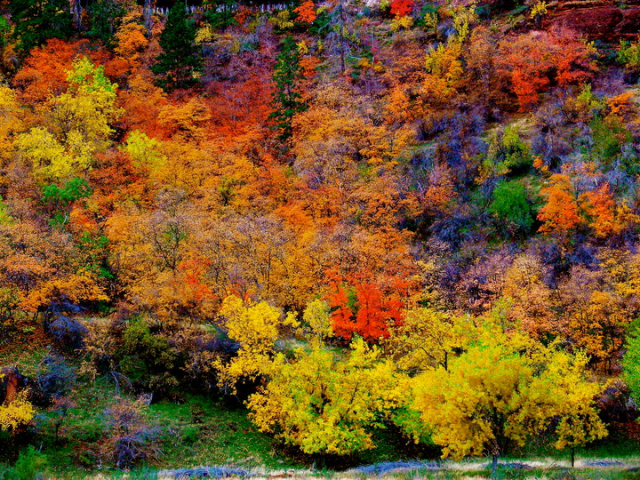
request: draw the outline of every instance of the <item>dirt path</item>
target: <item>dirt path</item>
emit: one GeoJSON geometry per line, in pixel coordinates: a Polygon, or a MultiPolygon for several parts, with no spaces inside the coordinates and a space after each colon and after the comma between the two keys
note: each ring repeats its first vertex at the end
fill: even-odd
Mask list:
{"type": "MultiPolygon", "coordinates": [[[[268,472],[260,469],[246,470],[230,467],[203,467],[159,472],[158,479],[163,480],[187,478],[240,478],[271,479],[279,478],[308,479],[314,478],[351,479],[378,478],[382,479],[403,478],[428,478],[430,474],[449,473],[469,474],[474,479],[488,478],[483,476],[490,468],[490,462],[486,459],[475,459],[461,462],[443,461],[412,461],[388,462],[355,468],[345,471],[328,474],[310,470],[285,470],[268,472]]],[[[640,472],[640,458],[609,458],[595,459],[576,459],[574,470],[582,476],[586,473],[588,478],[597,478],[597,471],[640,472]]],[[[538,472],[571,469],[570,461],[553,458],[542,458],[540,459],[511,459],[500,462],[500,467],[512,470],[538,472]]]]}

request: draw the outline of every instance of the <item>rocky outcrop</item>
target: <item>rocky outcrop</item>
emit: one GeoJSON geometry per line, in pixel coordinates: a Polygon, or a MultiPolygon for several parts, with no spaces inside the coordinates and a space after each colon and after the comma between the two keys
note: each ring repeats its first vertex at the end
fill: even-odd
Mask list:
{"type": "Polygon", "coordinates": [[[29,386],[30,380],[21,374],[20,373],[17,367],[10,367],[0,370],[0,404],[9,403],[15,399],[20,392],[29,386]]]}
{"type": "Polygon", "coordinates": [[[572,0],[552,2],[548,5],[549,13],[544,21],[545,27],[550,28],[557,26],[567,27],[580,33],[591,40],[600,40],[612,42],[616,42],[621,39],[636,39],[640,29],[640,1],[636,0],[623,5],[607,0],[572,0]]]}

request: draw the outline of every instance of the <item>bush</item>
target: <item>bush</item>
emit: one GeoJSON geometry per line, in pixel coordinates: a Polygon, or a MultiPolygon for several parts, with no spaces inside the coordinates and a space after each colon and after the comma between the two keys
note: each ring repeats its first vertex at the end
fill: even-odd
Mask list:
{"type": "Polygon", "coordinates": [[[494,191],[492,196],[493,200],[489,208],[490,213],[496,216],[500,222],[507,222],[508,224],[504,226],[507,231],[514,230],[526,233],[530,231],[534,221],[534,212],[528,200],[525,188],[520,181],[500,181],[494,191]]]}
{"type": "Polygon", "coordinates": [[[629,41],[621,40],[617,54],[617,62],[624,65],[626,69],[636,72],[640,69],[640,43],[635,43],[631,44],[629,41]]]}
{"type": "Polygon", "coordinates": [[[159,428],[147,424],[143,411],[146,406],[140,401],[122,399],[106,410],[107,435],[103,441],[101,448],[102,454],[106,460],[111,461],[119,468],[130,468],[140,463],[153,459],[159,455],[160,451],[156,444],[160,432],[159,428]]]}
{"type": "Polygon", "coordinates": [[[528,171],[533,164],[533,159],[531,155],[529,146],[521,140],[518,130],[514,127],[507,127],[504,131],[496,152],[496,159],[498,162],[500,170],[505,170],[507,173],[516,175],[528,171]]]}
{"type": "Polygon", "coordinates": [[[37,478],[45,478],[41,474],[48,463],[47,456],[36,450],[33,446],[30,446],[21,452],[14,468],[14,478],[18,480],[34,480],[37,478]]]}
{"type": "Polygon", "coordinates": [[[55,355],[49,355],[41,362],[44,368],[42,373],[37,377],[37,381],[43,393],[52,398],[58,398],[66,395],[75,384],[76,380],[76,369],[67,363],[61,356],[55,355]]]}
{"type": "Polygon", "coordinates": [[[165,394],[179,384],[173,373],[176,367],[177,355],[170,346],[167,337],[159,333],[152,333],[146,323],[142,320],[137,319],[129,323],[123,334],[120,355],[120,369],[136,386],[146,389],[152,389],[155,393],[165,394]]]}

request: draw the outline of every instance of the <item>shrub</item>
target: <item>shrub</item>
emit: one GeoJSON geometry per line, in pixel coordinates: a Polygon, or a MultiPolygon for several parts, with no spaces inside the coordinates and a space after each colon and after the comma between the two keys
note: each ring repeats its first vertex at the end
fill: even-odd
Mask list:
{"type": "Polygon", "coordinates": [[[177,356],[169,344],[168,338],[160,333],[151,333],[148,325],[142,320],[137,319],[129,323],[122,336],[122,346],[120,352],[120,369],[134,384],[140,387],[149,388],[158,393],[164,393],[168,390],[178,385],[177,379],[173,376],[172,372],[176,366],[177,356]]]}
{"type": "Polygon", "coordinates": [[[156,444],[161,429],[148,425],[144,415],[145,405],[140,401],[133,401],[125,399],[121,399],[106,411],[107,434],[101,446],[101,451],[106,460],[111,461],[119,468],[130,468],[142,462],[150,460],[158,456],[161,452],[156,444]]]}
{"type": "Polygon", "coordinates": [[[18,480],[34,480],[37,478],[45,478],[41,474],[48,463],[47,457],[32,446],[29,447],[21,452],[14,468],[14,478],[18,480]]]}
{"type": "Polygon", "coordinates": [[[528,200],[525,188],[520,181],[500,181],[494,191],[492,196],[493,200],[489,208],[490,213],[497,217],[502,222],[509,222],[505,226],[507,230],[515,229],[525,233],[530,231],[534,221],[534,213],[528,200]]]}
{"type": "Polygon", "coordinates": [[[517,128],[513,127],[506,127],[503,132],[494,134],[489,149],[487,159],[484,164],[484,169],[486,173],[492,173],[496,175],[516,175],[524,173],[530,169],[533,164],[533,159],[531,155],[529,145],[520,138],[517,128]]]}
{"type": "Polygon", "coordinates": [[[625,40],[621,40],[617,54],[617,62],[624,65],[626,69],[634,72],[640,70],[640,43],[631,43],[625,40]]]}
{"type": "Polygon", "coordinates": [[[595,50],[592,45],[582,42],[576,34],[569,30],[555,30],[548,32],[534,31],[507,38],[501,42],[498,54],[495,59],[498,72],[507,80],[518,99],[521,111],[526,111],[539,102],[539,95],[555,85],[562,87],[577,84],[582,84],[590,80],[596,70],[594,59],[595,50]]]}
{"type": "Polygon", "coordinates": [[[61,356],[55,355],[48,355],[42,362],[42,372],[37,376],[36,380],[41,392],[48,401],[61,397],[67,394],[71,388],[75,385],[76,379],[76,369],[67,363],[61,356]]]}

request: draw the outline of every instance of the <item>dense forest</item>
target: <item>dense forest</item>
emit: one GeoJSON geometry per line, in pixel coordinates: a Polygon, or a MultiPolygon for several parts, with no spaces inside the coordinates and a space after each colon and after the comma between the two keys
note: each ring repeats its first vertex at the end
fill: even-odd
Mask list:
{"type": "Polygon", "coordinates": [[[574,465],[577,455],[631,456],[640,451],[640,184],[640,6],[632,2],[513,0],[333,0],[275,4],[209,0],[202,4],[140,5],[130,0],[3,0],[0,4],[0,368],[0,479],[79,478],[92,472],[149,472],[217,465],[222,475],[249,475],[257,469],[344,469],[367,463],[487,457],[482,475],[500,475],[499,457],[550,456],[574,465]]]}

